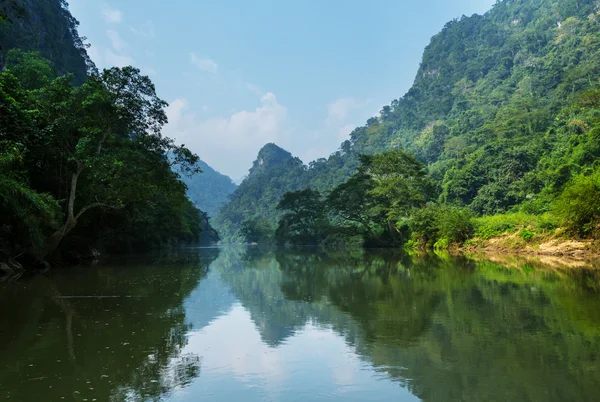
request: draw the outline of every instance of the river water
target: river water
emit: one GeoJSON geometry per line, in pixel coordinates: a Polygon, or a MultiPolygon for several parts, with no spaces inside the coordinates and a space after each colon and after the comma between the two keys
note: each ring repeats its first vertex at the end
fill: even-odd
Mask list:
{"type": "Polygon", "coordinates": [[[0,284],[0,401],[418,401],[600,401],[600,269],[574,267],[563,268],[513,259],[456,258],[444,256],[410,256],[381,251],[326,254],[315,250],[276,252],[250,248],[192,249],[168,255],[118,259],[0,284]]]}

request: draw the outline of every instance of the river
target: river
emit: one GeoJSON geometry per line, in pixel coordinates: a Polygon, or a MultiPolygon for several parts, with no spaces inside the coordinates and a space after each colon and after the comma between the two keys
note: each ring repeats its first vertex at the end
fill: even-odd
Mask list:
{"type": "Polygon", "coordinates": [[[515,259],[497,260],[442,256],[409,256],[389,251],[360,251],[328,254],[311,249],[277,252],[251,248],[193,249],[162,255],[107,260],[90,266],[59,270],[47,275],[22,278],[17,282],[0,284],[0,401],[419,401],[598,401],[600,392],[600,271],[592,268],[559,268],[515,259]]]}

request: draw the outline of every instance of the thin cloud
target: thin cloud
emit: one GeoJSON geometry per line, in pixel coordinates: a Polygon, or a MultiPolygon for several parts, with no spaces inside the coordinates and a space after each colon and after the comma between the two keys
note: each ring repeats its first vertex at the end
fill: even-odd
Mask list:
{"type": "Polygon", "coordinates": [[[246,88],[257,95],[262,96],[264,95],[264,93],[260,87],[251,83],[246,83],[246,88]]]}
{"type": "Polygon", "coordinates": [[[182,97],[173,101],[167,109],[169,123],[164,130],[165,135],[175,138],[195,152],[206,162],[219,171],[234,177],[241,177],[246,173],[260,148],[268,142],[282,143],[288,130],[287,113],[287,108],[279,103],[274,93],[267,93],[260,100],[260,105],[254,110],[244,110],[233,113],[227,116],[204,119],[189,109],[188,101],[182,97]]]}
{"type": "Polygon", "coordinates": [[[190,52],[190,59],[192,64],[202,71],[214,74],[218,73],[218,64],[213,60],[209,58],[203,58],[199,57],[195,52],[190,52]]]}
{"type": "Polygon", "coordinates": [[[117,24],[122,22],[123,18],[123,14],[120,10],[111,8],[110,6],[106,5],[104,5],[103,10],[103,15],[106,22],[111,23],[117,24]]]}
{"type": "Polygon", "coordinates": [[[146,22],[137,28],[131,27],[130,28],[131,32],[138,36],[146,39],[150,39],[155,37],[155,30],[156,32],[155,26],[152,20],[147,20],[146,22]]]}
{"type": "Polygon", "coordinates": [[[350,97],[341,98],[332,103],[328,105],[328,116],[326,120],[326,125],[330,126],[339,125],[347,122],[348,118],[350,117],[351,113],[365,106],[366,102],[358,101],[357,99],[350,97]]]}
{"type": "Polygon", "coordinates": [[[95,63],[99,68],[123,67],[135,64],[135,61],[130,57],[118,54],[107,48],[94,46],[91,46],[87,51],[90,57],[95,63]]]}
{"type": "Polygon", "coordinates": [[[126,46],[127,48],[127,43],[122,39],[118,32],[117,32],[113,30],[107,30],[106,33],[110,40],[114,49],[117,51],[122,51],[126,46]]]}

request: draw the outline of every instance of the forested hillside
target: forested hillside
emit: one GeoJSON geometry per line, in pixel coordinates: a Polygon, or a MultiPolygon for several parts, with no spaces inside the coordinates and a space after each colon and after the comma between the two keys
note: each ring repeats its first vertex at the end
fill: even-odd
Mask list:
{"type": "MultiPolygon", "coordinates": [[[[449,22],[426,48],[412,88],[402,97],[383,107],[380,114],[354,130],[337,152],[328,158],[315,161],[292,183],[277,183],[277,194],[284,188],[290,191],[298,190],[298,182],[327,194],[354,174],[359,164],[359,156],[393,150],[415,155],[424,166],[435,187],[434,195],[423,202],[466,208],[476,216],[521,211],[538,215],[550,211],[565,188],[594,167],[600,152],[599,102],[600,72],[600,3],[594,0],[514,0],[498,2],[487,14],[462,18],[449,22]]],[[[221,225],[237,225],[244,217],[278,219],[277,201],[256,203],[265,194],[275,193],[275,189],[268,186],[251,195],[243,183],[234,196],[239,205],[225,209],[219,219],[221,225]]],[[[410,217],[405,215],[390,219],[395,227],[402,226],[410,217]]],[[[365,192],[372,194],[372,187],[365,192]]]]}
{"type": "Polygon", "coordinates": [[[203,173],[189,177],[183,177],[183,181],[188,186],[187,194],[191,201],[199,208],[204,211],[211,217],[216,216],[223,205],[227,203],[230,195],[234,192],[237,187],[230,178],[216,171],[206,163],[200,160],[197,164],[203,173]]]}
{"type": "Polygon", "coordinates": [[[230,201],[222,209],[215,219],[214,224],[222,237],[230,241],[242,241],[239,231],[244,221],[267,228],[276,224],[277,216],[274,212],[274,207],[286,192],[301,189],[307,185],[306,168],[300,159],[294,157],[288,152],[273,144],[267,144],[260,151],[250,170],[249,174],[231,196],[230,201]]]}

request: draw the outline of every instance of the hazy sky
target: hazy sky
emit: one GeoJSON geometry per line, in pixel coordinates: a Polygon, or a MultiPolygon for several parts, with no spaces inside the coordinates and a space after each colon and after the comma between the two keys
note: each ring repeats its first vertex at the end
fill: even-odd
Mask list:
{"type": "Polygon", "coordinates": [[[424,48],[431,37],[453,18],[487,11],[496,0],[236,0],[221,1],[213,0],[69,0],[71,11],[80,22],[80,35],[88,37],[90,55],[99,67],[133,65],[138,67],[156,83],[158,95],[170,103],[168,114],[170,122],[164,133],[188,146],[211,166],[235,179],[245,175],[260,148],[267,142],[274,142],[307,162],[333,153],[353,129],[378,113],[382,106],[403,95],[413,82],[424,48]]]}

